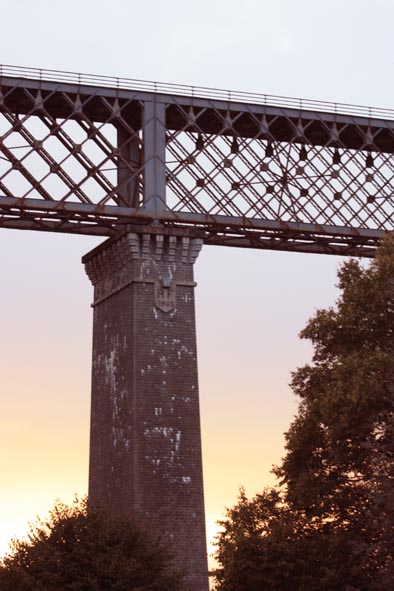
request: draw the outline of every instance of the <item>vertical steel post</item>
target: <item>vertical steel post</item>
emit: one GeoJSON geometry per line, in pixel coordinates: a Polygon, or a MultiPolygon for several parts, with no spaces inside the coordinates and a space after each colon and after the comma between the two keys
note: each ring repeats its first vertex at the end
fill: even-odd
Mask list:
{"type": "Polygon", "coordinates": [[[127,207],[138,207],[139,203],[139,188],[137,175],[140,164],[141,156],[138,137],[132,136],[125,128],[120,125],[117,130],[117,143],[119,152],[118,167],[117,173],[118,175],[118,187],[119,205],[127,207]]]}
{"type": "Polygon", "coordinates": [[[161,213],[165,210],[166,196],[165,161],[166,135],[165,104],[156,100],[144,102],[143,117],[143,133],[144,155],[144,207],[146,211],[159,217],[161,213]]]}

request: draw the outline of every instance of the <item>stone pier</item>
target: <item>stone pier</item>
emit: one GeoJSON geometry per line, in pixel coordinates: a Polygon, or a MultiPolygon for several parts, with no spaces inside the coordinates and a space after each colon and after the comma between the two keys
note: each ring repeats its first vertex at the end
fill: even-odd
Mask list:
{"type": "Polygon", "coordinates": [[[94,304],[92,392],[89,486],[89,499],[115,511],[137,515],[169,542],[177,558],[177,565],[185,570],[192,591],[208,591],[208,585],[197,367],[193,267],[202,245],[202,240],[186,237],[128,233],[116,240],[108,240],[83,258],[87,274],[94,286],[94,304]]]}

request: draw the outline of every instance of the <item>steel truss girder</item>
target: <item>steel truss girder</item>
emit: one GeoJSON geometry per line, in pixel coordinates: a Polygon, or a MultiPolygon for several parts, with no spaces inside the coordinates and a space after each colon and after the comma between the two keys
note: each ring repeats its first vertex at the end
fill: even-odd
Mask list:
{"type": "Polygon", "coordinates": [[[265,104],[159,93],[130,88],[124,89],[20,77],[0,75],[0,227],[110,236],[117,235],[132,226],[138,231],[155,230],[198,234],[209,244],[331,254],[371,256],[384,233],[393,231],[394,197],[394,115],[388,111],[378,118],[372,111],[361,114],[335,112],[336,106],[322,110],[274,104],[265,104]]]}

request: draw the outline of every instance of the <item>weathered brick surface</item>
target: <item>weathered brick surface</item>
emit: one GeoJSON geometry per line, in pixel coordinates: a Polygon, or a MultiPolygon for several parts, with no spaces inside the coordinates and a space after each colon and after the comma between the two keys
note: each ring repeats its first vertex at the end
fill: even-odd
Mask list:
{"type": "Polygon", "coordinates": [[[129,234],[114,242],[108,242],[84,257],[86,270],[95,288],[94,311],[92,390],[89,494],[92,500],[102,503],[119,512],[138,514],[173,544],[179,565],[187,572],[192,591],[206,591],[208,587],[204,512],[194,304],[193,265],[202,243],[195,239],[129,234]],[[175,308],[165,313],[155,305],[155,280],[157,289],[176,289],[175,308]]]}

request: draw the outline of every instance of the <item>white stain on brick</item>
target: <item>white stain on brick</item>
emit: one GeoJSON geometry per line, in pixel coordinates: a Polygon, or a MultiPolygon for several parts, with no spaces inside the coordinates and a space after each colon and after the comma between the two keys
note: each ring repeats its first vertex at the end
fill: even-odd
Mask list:
{"type": "Polygon", "coordinates": [[[124,432],[123,428],[113,426],[112,429],[112,443],[113,447],[117,447],[120,444],[125,444],[126,441],[124,436],[124,432]]]}
{"type": "Polygon", "coordinates": [[[175,449],[178,453],[180,447],[181,437],[181,431],[177,431],[175,435],[175,449]]]}
{"type": "Polygon", "coordinates": [[[104,376],[105,384],[110,386],[110,393],[114,393],[116,389],[116,353],[113,349],[108,356],[104,358],[104,376]]]}
{"type": "Polygon", "coordinates": [[[182,484],[190,484],[192,479],[191,478],[190,476],[173,476],[169,478],[169,482],[171,483],[182,484]]]}
{"type": "MultiPolygon", "coordinates": [[[[174,463],[179,454],[181,443],[182,434],[180,430],[175,431],[173,427],[158,426],[154,427],[144,428],[144,434],[145,438],[155,440],[163,438],[167,441],[169,445],[167,448],[167,457],[169,460],[170,464],[174,463]],[[169,459],[168,457],[168,451],[169,453],[169,459]]],[[[146,459],[152,462],[154,460],[149,456],[145,456],[146,459]]]]}

